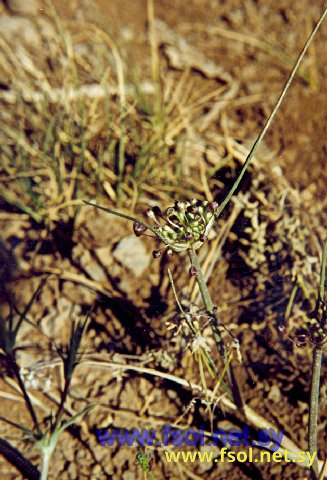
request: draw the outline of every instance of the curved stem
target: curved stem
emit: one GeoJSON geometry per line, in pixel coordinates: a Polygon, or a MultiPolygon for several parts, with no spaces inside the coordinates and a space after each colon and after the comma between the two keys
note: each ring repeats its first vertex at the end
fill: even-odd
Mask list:
{"type": "Polygon", "coordinates": [[[267,132],[283,100],[296,74],[300,64],[305,56],[306,52],[317,32],[327,13],[327,8],[326,8],[319,19],[315,27],[312,31],[303,48],[282,91],[273,110],[268,119],[264,127],[257,138],[248,155],[243,165],[238,177],[234,183],[232,187],[223,201],[219,207],[216,213],[216,217],[218,217],[226,206],[233,195],[235,191],[238,187],[244,175],[249,164],[267,132]]]}

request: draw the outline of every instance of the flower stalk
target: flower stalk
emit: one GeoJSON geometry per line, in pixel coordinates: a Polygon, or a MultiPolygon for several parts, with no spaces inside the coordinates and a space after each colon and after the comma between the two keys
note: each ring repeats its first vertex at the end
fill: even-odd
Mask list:
{"type": "Polygon", "coordinates": [[[215,312],[215,308],[209,291],[206,284],[196,252],[190,248],[188,252],[191,263],[196,270],[196,279],[204,305],[211,318],[210,324],[217,349],[223,362],[227,375],[231,389],[233,401],[240,408],[244,407],[240,391],[237,384],[231,364],[226,357],[225,346],[220,332],[217,318],[215,312]]]}
{"type": "MultiPolygon", "coordinates": [[[[209,350],[200,344],[199,348],[195,348],[194,344],[196,341],[197,335],[199,335],[199,332],[195,325],[192,322],[189,317],[185,312],[178,298],[173,278],[170,270],[168,267],[168,274],[170,282],[176,302],[183,317],[190,330],[194,336],[194,340],[192,346],[192,353],[194,353],[194,350],[198,350],[204,361],[207,367],[209,372],[214,376],[218,376],[219,371],[211,355],[209,350]]],[[[223,381],[222,383],[223,387],[230,398],[232,398],[230,391],[227,386],[223,381]]]]}
{"type": "MultiPolygon", "coordinates": [[[[189,202],[175,202],[174,207],[168,208],[165,217],[157,206],[147,214],[155,223],[154,227],[128,215],[85,201],[85,203],[134,222],[134,231],[140,237],[148,228],[165,246],[153,252],[155,258],[160,257],[164,249],[169,254],[187,251],[192,264],[191,272],[196,278],[205,307],[211,316],[211,324],[216,344],[220,354],[224,360],[224,346],[220,333],[213,303],[201,270],[197,256],[195,252],[207,239],[212,227],[237,190],[250,163],[263,140],[290,87],[302,61],[310,45],[327,14],[327,8],[325,8],[316,25],[309,36],[277,100],[276,104],[253,145],[244,163],[238,176],[221,204],[204,202],[193,200],[189,202]]],[[[322,351],[323,344],[322,340],[325,336],[326,322],[326,305],[323,301],[323,296],[325,273],[321,274],[319,302],[316,310],[323,306],[323,314],[319,328],[312,330],[312,341],[315,345],[314,349],[311,391],[309,437],[310,452],[317,452],[317,423],[319,400],[319,387],[322,351]]],[[[228,365],[228,373],[235,402],[238,406],[242,406],[242,401],[233,374],[231,365],[228,365]]],[[[325,244],[322,266],[325,271],[327,252],[327,244],[325,244]]],[[[317,478],[317,461],[313,465],[314,474],[317,478]]]]}
{"type": "Polygon", "coordinates": [[[317,457],[318,452],[317,449],[318,422],[319,408],[319,399],[320,385],[321,369],[323,354],[323,346],[327,339],[326,323],[327,317],[327,312],[326,303],[324,299],[325,295],[326,270],[327,258],[327,238],[323,247],[318,297],[317,299],[315,311],[313,312],[309,327],[311,335],[311,339],[314,345],[313,350],[312,370],[311,379],[309,417],[309,450],[311,455],[315,455],[315,459],[312,465],[311,472],[313,480],[318,479],[319,475],[317,457]]]}

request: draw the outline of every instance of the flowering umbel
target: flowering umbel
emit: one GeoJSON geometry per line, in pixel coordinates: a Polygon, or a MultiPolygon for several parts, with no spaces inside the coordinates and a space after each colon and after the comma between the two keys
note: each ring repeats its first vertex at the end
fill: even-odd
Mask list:
{"type": "MultiPolygon", "coordinates": [[[[215,216],[218,206],[217,202],[199,201],[195,199],[189,201],[176,201],[173,207],[169,207],[164,216],[159,207],[155,207],[147,211],[147,215],[156,224],[151,227],[151,231],[166,245],[167,254],[171,254],[174,252],[181,252],[191,248],[196,250],[208,239],[208,235],[214,223],[215,216]]],[[[137,236],[144,234],[144,226],[134,221],[134,231],[137,236]]],[[[163,249],[153,251],[153,256],[156,258],[160,256],[163,249]]]]}
{"type": "MultiPolygon", "coordinates": [[[[218,207],[218,202],[200,201],[194,198],[190,201],[176,201],[173,207],[169,207],[164,215],[158,206],[147,210],[147,215],[154,223],[154,225],[150,225],[131,216],[84,200],[84,203],[95,207],[112,214],[134,222],[133,229],[136,236],[139,237],[146,234],[147,230],[151,231],[157,238],[165,244],[165,247],[153,251],[153,257],[159,258],[165,249],[169,255],[175,252],[181,252],[190,249],[196,250],[207,241],[209,233],[214,224],[218,207]]],[[[195,269],[191,274],[196,275],[195,269]]]]}

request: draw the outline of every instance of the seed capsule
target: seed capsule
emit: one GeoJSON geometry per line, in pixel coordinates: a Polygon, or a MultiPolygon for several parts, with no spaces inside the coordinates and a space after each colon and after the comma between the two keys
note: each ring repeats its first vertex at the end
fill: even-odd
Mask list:
{"type": "Polygon", "coordinates": [[[153,212],[155,216],[159,216],[158,217],[162,218],[162,214],[161,210],[158,206],[154,206],[152,209],[153,212]]]}
{"type": "Polygon", "coordinates": [[[191,205],[187,207],[187,212],[192,214],[197,213],[198,209],[196,206],[192,205],[191,205]]]}
{"type": "Polygon", "coordinates": [[[157,219],[155,217],[154,211],[153,210],[149,208],[149,209],[146,210],[146,213],[149,218],[153,220],[157,219]]]}
{"type": "Polygon", "coordinates": [[[147,212],[147,216],[155,222],[157,226],[161,227],[161,225],[157,218],[157,214],[160,218],[161,216],[161,212],[159,207],[155,207],[152,209],[147,209],[146,214],[147,212]]]}
{"type": "Polygon", "coordinates": [[[143,235],[147,229],[148,228],[141,224],[140,223],[134,222],[133,229],[136,236],[139,237],[143,235]]]}

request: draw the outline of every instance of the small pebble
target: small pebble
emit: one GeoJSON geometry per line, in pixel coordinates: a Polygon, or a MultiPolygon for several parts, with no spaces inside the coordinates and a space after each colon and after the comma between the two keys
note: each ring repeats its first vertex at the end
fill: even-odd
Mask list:
{"type": "Polygon", "coordinates": [[[117,246],[113,253],[114,258],[134,273],[135,276],[140,276],[146,270],[148,266],[150,261],[150,257],[145,248],[144,244],[142,240],[136,237],[132,236],[127,236],[120,241],[117,246]]]}

